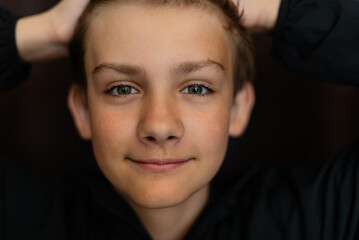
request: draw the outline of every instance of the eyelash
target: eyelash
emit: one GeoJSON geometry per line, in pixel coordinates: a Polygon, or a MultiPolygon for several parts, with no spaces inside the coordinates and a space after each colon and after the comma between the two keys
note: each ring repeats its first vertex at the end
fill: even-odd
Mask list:
{"type": "Polygon", "coordinates": [[[130,95],[135,94],[139,92],[140,91],[135,88],[129,85],[125,84],[118,84],[120,85],[116,85],[111,87],[107,90],[105,92],[106,94],[111,96],[114,97],[128,97],[130,95]],[[127,87],[131,89],[131,90],[132,91],[128,94],[117,94],[113,93],[113,91],[119,88],[121,88],[122,87],[127,87]],[[137,92],[135,93],[131,92],[133,91],[134,90],[137,92]]]}
{"type": "Polygon", "coordinates": [[[210,95],[214,93],[214,91],[211,87],[204,83],[192,83],[188,85],[183,89],[180,91],[182,92],[186,89],[190,87],[196,86],[201,87],[203,87],[207,92],[208,93],[194,94],[187,93],[185,94],[190,94],[190,95],[198,97],[202,97],[210,95]]]}
{"type": "MultiPolygon", "coordinates": [[[[104,92],[107,94],[113,97],[127,97],[130,95],[138,93],[140,91],[135,88],[129,85],[124,84],[121,84],[113,86],[104,92]],[[131,89],[131,93],[127,94],[114,94],[113,91],[122,87],[128,87],[131,89]],[[133,93],[132,90],[135,90],[136,92],[137,93],[133,93]]],[[[195,86],[204,88],[207,92],[205,93],[196,94],[192,94],[187,92],[186,94],[190,94],[190,95],[198,97],[202,97],[213,94],[214,92],[214,90],[206,84],[202,83],[193,83],[189,84],[179,92],[184,92],[186,88],[193,87],[195,86]]]]}

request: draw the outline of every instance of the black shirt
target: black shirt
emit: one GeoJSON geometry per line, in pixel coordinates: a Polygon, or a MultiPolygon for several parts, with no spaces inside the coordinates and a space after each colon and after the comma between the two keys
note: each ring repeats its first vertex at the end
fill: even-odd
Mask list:
{"type": "MultiPolygon", "coordinates": [[[[208,203],[195,223],[184,239],[246,239],[250,240],[269,239],[359,239],[359,141],[354,141],[321,167],[299,167],[287,169],[266,169],[254,168],[242,175],[228,188],[212,186],[208,203]]],[[[80,171],[75,175],[62,175],[46,177],[22,168],[5,159],[0,159],[0,239],[150,239],[149,235],[134,212],[124,200],[116,194],[108,180],[100,173],[80,171]]],[[[359,13],[359,2],[355,0],[348,1],[330,0],[283,0],[281,6],[275,33],[273,56],[291,69],[319,78],[333,82],[359,86],[359,13]]],[[[0,8],[0,91],[6,90],[23,80],[30,67],[19,60],[14,41],[14,28],[16,20],[9,12],[0,8]]]]}

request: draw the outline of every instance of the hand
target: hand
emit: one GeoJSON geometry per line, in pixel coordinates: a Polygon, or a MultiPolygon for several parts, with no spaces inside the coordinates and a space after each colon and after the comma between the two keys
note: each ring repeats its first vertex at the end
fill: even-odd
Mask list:
{"type": "Polygon", "coordinates": [[[22,18],[17,22],[16,31],[16,43],[20,57],[23,61],[30,62],[48,60],[66,56],[68,53],[68,46],[67,46],[73,35],[77,21],[89,1],[90,0],[62,0],[55,6],[46,12],[31,16],[22,18]]]}
{"type": "Polygon", "coordinates": [[[243,10],[244,17],[243,15],[243,24],[245,28],[252,32],[261,32],[270,31],[274,29],[277,20],[280,4],[280,0],[232,0],[235,4],[239,1],[239,13],[241,14],[243,10]]]}
{"type": "Polygon", "coordinates": [[[52,38],[57,42],[67,45],[72,38],[75,28],[78,19],[87,5],[90,0],[61,0],[56,6],[49,10],[48,15],[49,13],[49,19],[51,26],[52,34],[52,38]]]}

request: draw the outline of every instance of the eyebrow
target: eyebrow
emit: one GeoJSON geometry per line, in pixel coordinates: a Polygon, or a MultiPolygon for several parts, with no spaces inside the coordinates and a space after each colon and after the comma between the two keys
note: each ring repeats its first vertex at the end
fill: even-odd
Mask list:
{"type": "Polygon", "coordinates": [[[95,67],[92,73],[94,75],[96,75],[105,70],[110,69],[122,74],[129,75],[146,75],[146,73],[144,69],[140,67],[136,66],[129,65],[123,64],[104,63],[103,63],[95,67]]]}
{"type": "Polygon", "coordinates": [[[214,68],[220,71],[225,73],[225,69],[223,65],[216,61],[208,59],[208,60],[196,62],[188,62],[182,63],[172,69],[172,73],[173,72],[177,74],[189,74],[200,70],[203,68],[213,67],[214,68]]]}
{"type": "MultiPolygon", "coordinates": [[[[209,59],[203,61],[187,62],[181,63],[172,68],[170,72],[177,74],[177,75],[182,74],[186,75],[200,70],[204,68],[208,68],[211,67],[216,69],[224,73],[225,73],[225,69],[223,65],[216,61],[209,59]]],[[[105,70],[110,69],[122,74],[135,76],[137,75],[146,76],[146,72],[144,68],[137,66],[122,64],[106,63],[102,63],[94,68],[92,75],[96,75],[105,70]]]]}

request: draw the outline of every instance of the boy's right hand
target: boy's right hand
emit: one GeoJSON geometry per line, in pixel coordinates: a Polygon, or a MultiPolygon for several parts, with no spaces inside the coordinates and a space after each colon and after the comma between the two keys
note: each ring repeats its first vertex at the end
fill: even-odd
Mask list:
{"type": "Polygon", "coordinates": [[[68,54],[68,45],[73,35],[78,18],[79,18],[89,1],[90,0],[61,0],[56,6],[45,12],[35,15],[22,18],[17,22],[16,31],[16,42],[19,54],[21,59],[26,62],[44,61],[65,56],[68,54]]]}

